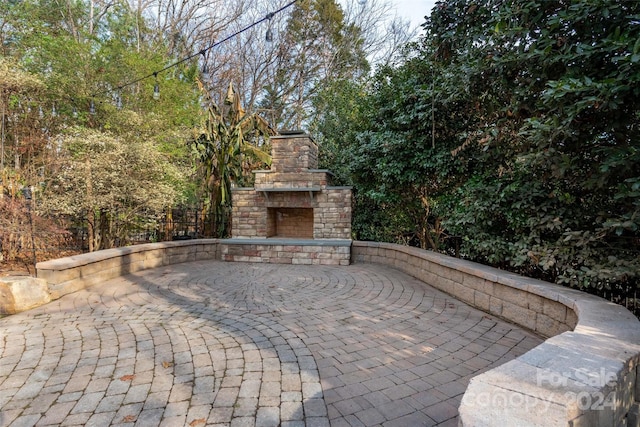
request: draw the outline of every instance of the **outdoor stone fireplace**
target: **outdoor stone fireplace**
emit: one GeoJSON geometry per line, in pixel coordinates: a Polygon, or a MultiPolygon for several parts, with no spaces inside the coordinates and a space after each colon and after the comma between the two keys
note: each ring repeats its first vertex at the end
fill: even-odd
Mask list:
{"type": "Polygon", "coordinates": [[[221,244],[223,260],[304,264],[326,264],[345,265],[349,263],[351,239],[351,187],[331,186],[331,173],[327,170],[318,169],[318,147],[308,134],[291,132],[271,138],[272,152],[272,169],[255,171],[255,186],[251,188],[236,188],[232,190],[232,237],[221,244]]]}

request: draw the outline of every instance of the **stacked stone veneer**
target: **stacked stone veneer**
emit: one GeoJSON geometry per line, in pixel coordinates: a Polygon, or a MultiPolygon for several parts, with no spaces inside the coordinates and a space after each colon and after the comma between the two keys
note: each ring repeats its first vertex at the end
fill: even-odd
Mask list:
{"type": "Polygon", "coordinates": [[[324,264],[348,264],[350,251],[345,250],[345,242],[351,240],[351,223],[352,201],[351,188],[330,186],[331,175],[329,171],[318,169],[318,147],[306,133],[271,137],[272,161],[271,169],[255,171],[255,186],[251,188],[235,188],[232,192],[232,239],[222,243],[222,259],[232,261],[274,262],[324,264]],[[278,243],[273,241],[256,242],[242,239],[279,239],[278,243]],[[297,242],[289,240],[325,240],[321,243],[297,242]]]}
{"type": "MultiPolygon", "coordinates": [[[[325,187],[321,192],[315,192],[312,198],[308,192],[267,192],[268,196],[253,189],[233,189],[233,206],[232,237],[237,238],[267,238],[271,237],[292,238],[335,239],[350,239],[351,229],[351,189],[325,187]],[[312,222],[312,235],[306,236],[297,236],[292,233],[281,235],[276,234],[276,208],[298,209],[303,208],[314,209],[311,214],[312,222]]],[[[297,229],[304,227],[303,223],[309,220],[309,214],[298,214],[299,222],[297,229]]],[[[286,227],[296,226],[295,220],[286,227]]]]}
{"type": "Polygon", "coordinates": [[[345,266],[350,264],[351,241],[346,240],[262,239],[227,239],[220,242],[221,258],[226,261],[274,263],[308,265],[340,265],[345,266]]]}

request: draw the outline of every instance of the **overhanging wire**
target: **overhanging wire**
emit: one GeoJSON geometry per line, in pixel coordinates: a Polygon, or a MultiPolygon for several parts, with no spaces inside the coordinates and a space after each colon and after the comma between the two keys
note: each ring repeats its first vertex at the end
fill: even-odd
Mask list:
{"type": "MultiPolygon", "coordinates": [[[[124,84],[117,87],[116,90],[120,90],[126,87],[130,86],[147,79],[156,76],[161,73],[179,65],[196,57],[199,55],[203,55],[208,51],[218,46],[260,24],[267,20],[271,20],[275,15],[280,13],[295,4],[298,0],[294,0],[274,12],[268,13],[265,17],[234,33],[219,41],[214,43],[209,46],[175,62],[159,70],[124,84]]],[[[91,98],[113,91],[110,89],[93,94],[91,98]]]]}

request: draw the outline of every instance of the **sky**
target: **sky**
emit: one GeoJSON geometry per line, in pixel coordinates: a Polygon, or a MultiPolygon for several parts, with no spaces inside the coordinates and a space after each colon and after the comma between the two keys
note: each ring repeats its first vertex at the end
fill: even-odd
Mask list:
{"type": "Polygon", "coordinates": [[[434,5],[436,0],[391,0],[392,3],[396,5],[398,15],[411,21],[411,26],[414,27],[424,23],[424,16],[429,14],[434,5]]]}

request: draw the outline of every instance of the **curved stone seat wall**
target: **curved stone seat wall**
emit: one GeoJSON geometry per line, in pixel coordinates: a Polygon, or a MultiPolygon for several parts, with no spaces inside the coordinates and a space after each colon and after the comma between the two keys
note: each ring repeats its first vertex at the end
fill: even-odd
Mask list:
{"type": "Polygon", "coordinates": [[[548,338],[545,342],[517,359],[472,378],[459,408],[461,426],[628,426],[639,426],[638,403],[640,388],[637,378],[640,352],[640,322],[625,308],[585,293],[437,253],[394,244],[354,241],[352,247],[352,261],[389,265],[415,277],[477,308],[522,326],[548,338]]]}
{"type": "MultiPolygon", "coordinates": [[[[519,358],[472,378],[460,405],[460,426],[616,426],[634,427],[640,425],[638,406],[640,383],[637,379],[640,350],[640,322],[624,308],[588,294],[436,253],[394,244],[354,241],[351,248],[351,261],[388,265],[405,272],[477,308],[520,325],[548,338],[545,342],[519,358]]],[[[107,250],[38,263],[38,277],[46,280],[52,299],[118,276],[150,268],[191,261],[221,258],[220,240],[210,239],[147,244],[107,250]]]]}
{"type": "Polygon", "coordinates": [[[56,299],[66,294],[79,290],[97,283],[123,275],[151,268],[191,261],[220,258],[218,239],[199,239],[182,241],[151,243],[104,250],[42,262],[36,264],[37,277],[47,281],[51,299],[56,299]]]}

